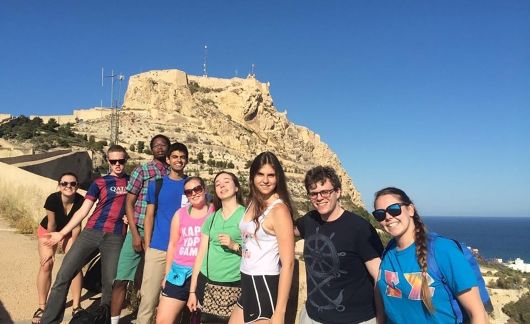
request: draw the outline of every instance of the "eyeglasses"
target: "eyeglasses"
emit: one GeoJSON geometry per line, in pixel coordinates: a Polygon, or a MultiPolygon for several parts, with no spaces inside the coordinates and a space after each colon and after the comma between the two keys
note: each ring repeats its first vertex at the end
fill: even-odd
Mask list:
{"type": "Polygon", "coordinates": [[[319,194],[323,199],[326,199],[330,197],[332,193],[336,191],[335,187],[331,189],[327,190],[322,190],[318,192],[309,192],[308,195],[311,201],[312,200],[316,200],[319,194]]]}
{"type": "Polygon", "coordinates": [[[380,222],[386,219],[386,213],[390,214],[391,216],[395,217],[400,215],[402,211],[401,206],[405,206],[408,204],[400,203],[396,203],[391,205],[390,205],[385,209],[378,209],[373,211],[372,214],[375,219],[380,222]]]}
{"type": "Polygon", "coordinates": [[[65,181],[58,183],[63,187],[67,187],[69,185],[72,187],[76,187],[78,183],[75,181],[69,182],[65,181]]]}
{"type": "Polygon", "coordinates": [[[118,163],[118,164],[123,165],[126,163],[126,159],[119,159],[115,160],[113,159],[109,159],[108,161],[110,165],[114,165],[118,163]]]}
{"type": "Polygon", "coordinates": [[[197,186],[191,189],[188,189],[184,190],[184,194],[188,197],[192,196],[194,194],[199,194],[203,192],[204,190],[204,188],[200,185],[197,186]]]}

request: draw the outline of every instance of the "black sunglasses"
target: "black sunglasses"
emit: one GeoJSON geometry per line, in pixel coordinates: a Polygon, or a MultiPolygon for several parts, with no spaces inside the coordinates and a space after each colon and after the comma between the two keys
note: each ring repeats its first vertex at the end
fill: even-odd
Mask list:
{"type": "Polygon", "coordinates": [[[199,194],[203,192],[204,191],[204,187],[203,189],[202,185],[199,185],[193,188],[184,190],[184,194],[188,197],[193,195],[195,192],[195,194],[199,194]]]}
{"type": "Polygon", "coordinates": [[[65,181],[58,183],[63,187],[67,187],[69,184],[71,187],[75,187],[77,186],[77,182],[75,181],[69,182],[65,181]]]}
{"type": "Polygon", "coordinates": [[[117,163],[121,165],[124,165],[126,163],[126,159],[119,159],[115,160],[113,159],[109,159],[108,161],[110,165],[115,165],[117,163]]]}
{"type": "Polygon", "coordinates": [[[395,217],[400,215],[402,211],[401,206],[405,206],[408,204],[400,203],[396,203],[391,205],[390,205],[385,209],[378,209],[373,211],[372,214],[375,219],[380,222],[386,219],[386,213],[390,214],[391,216],[395,217]]]}

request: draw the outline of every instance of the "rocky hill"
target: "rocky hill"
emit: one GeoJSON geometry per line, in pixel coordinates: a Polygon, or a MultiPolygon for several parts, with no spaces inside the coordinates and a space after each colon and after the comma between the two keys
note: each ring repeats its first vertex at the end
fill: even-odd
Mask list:
{"type": "MultiPolygon", "coordinates": [[[[360,195],[336,154],[320,139],[319,135],[304,127],[294,124],[288,120],[286,112],[278,112],[275,107],[269,89],[269,84],[261,83],[253,77],[225,79],[188,75],[180,70],[162,70],[147,72],[131,76],[120,116],[119,141],[129,147],[143,141],[147,148],[149,139],[155,134],[163,133],[172,139],[180,141],[189,146],[191,163],[188,167],[189,173],[199,173],[208,179],[220,169],[231,169],[242,178],[248,178],[248,167],[252,159],[259,153],[266,150],[276,153],[282,162],[288,177],[291,190],[300,213],[308,207],[303,184],[303,176],[308,169],[316,164],[330,165],[337,169],[343,181],[343,204],[349,207],[354,206],[363,207],[363,203],[360,195]]],[[[110,134],[110,116],[99,119],[80,121],[75,125],[75,130],[91,135],[95,135],[97,139],[108,139],[110,134]]]]}

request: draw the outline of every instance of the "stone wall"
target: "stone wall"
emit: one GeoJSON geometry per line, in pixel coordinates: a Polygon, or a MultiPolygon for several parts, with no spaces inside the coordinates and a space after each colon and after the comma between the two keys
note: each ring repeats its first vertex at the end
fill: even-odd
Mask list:
{"type": "Polygon", "coordinates": [[[81,187],[86,188],[93,177],[92,170],[93,169],[91,157],[87,151],[68,153],[62,155],[46,158],[40,160],[24,162],[12,165],[17,167],[43,177],[56,181],[61,174],[67,171],[72,171],[78,175],[81,187]]]}

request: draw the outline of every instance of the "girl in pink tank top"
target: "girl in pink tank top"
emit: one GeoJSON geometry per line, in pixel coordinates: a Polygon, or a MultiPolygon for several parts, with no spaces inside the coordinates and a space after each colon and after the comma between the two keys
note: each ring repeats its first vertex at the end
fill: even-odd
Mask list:
{"type": "Polygon", "coordinates": [[[184,193],[188,199],[190,205],[179,208],[173,217],[171,225],[170,238],[168,246],[166,264],[166,275],[162,284],[163,288],[157,311],[157,324],[166,323],[173,323],[186,304],[189,296],[189,291],[191,279],[192,267],[199,248],[201,236],[201,227],[206,218],[214,212],[213,204],[208,205],[206,195],[206,187],[204,181],[199,177],[191,177],[186,179],[184,186],[184,193]]]}

